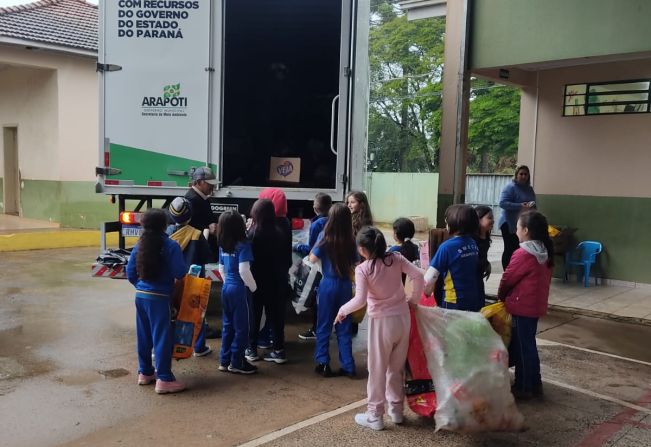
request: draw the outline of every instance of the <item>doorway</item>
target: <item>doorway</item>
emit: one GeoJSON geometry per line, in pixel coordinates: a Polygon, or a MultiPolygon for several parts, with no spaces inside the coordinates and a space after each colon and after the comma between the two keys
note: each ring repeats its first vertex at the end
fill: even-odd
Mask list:
{"type": "Polygon", "coordinates": [[[271,184],[268,178],[270,157],[299,157],[301,161],[300,183],[296,186],[303,188],[336,189],[337,154],[330,150],[332,134],[337,128],[333,123],[334,98],[341,94],[340,83],[342,59],[348,65],[348,53],[343,58],[340,51],[342,42],[342,25],[343,4],[349,6],[348,0],[227,0],[225,4],[223,111],[223,180],[225,186],[267,186],[271,184]]]}
{"type": "Polygon", "coordinates": [[[18,156],[18,146],[17,127],[3,127],[3,142],[4,172],[3,193],[4,213],[18,216],[20,213],[20,180],[18,156]]]}

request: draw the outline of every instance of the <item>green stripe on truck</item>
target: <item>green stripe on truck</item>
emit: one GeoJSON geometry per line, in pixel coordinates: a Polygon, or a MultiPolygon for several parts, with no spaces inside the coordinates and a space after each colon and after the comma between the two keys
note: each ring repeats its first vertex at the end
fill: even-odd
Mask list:
{"type": "MultiPolygon", "coordinates": [[[[120,169],[121,173],[117,175],[107,176],[106,179],[117,180],[133,180],[135,185],[147,185],[147,181],[171,181],[180,187],[187,187],[190,181],[189,172],[192,167],[204,166],[205,162],[174,156],[112,143],[110,147],[110,167],[120,169]],[[187,171],[187,175],[183,176],[167,174],[171,171],[187,171]]],[[[216,175],[216,164],[209,164],[210,167],[216,175]]]]}

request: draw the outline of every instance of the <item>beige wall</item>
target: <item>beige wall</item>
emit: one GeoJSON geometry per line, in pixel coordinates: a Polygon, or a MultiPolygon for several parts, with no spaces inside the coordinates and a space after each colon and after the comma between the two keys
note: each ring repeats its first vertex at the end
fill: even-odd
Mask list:
{"type": "Polygon", "coordinates": [[[59,91],[60,155],[59,160],[60,180],[64,181],[75,180],[95,180],[95,168],[98,164],[98,76],[95,70],[95,59],[67,58],[59,69],[59,91]]]}
{"type": "Polygon", "coordinates": [[[566,117],[561,116],[564,86],[572,83],[598,82],[645,78],[651,78],[651,60],[643,60],[591,65],[540,71],[538,81],[538,96],[535,87],[524,88],[521,103],[521,122],[518,158],[520,163],[527,163],[534,171],[534,185],[537,193],[544,194],[624,197],[651,197],[651,113],[639,114],[566,117]]]}
{"type": "Polygon", "coordinates": [[[98,83],[94,58],[44,51],[30,51],[16,47],[0,45],[0,95],[0,126],[18,125],[19,163],[23,179],[54,180],[66,181],[73,180],[86,181],[95,180],[94,169],[98,161],[98,83]]]}
{"type": "MultiPolygon", "coordinates": [[[[20,172],[22,179],[35,179],[54,180],[58,179],[59,173],[57,168],[58,162],[57,80],[56,71],[50,70],[12,67],[0,71],[0,126],[18,126],[18,160],[20,172]]],[[[4,162],[0,174],[4,176],[4,162]]]]}

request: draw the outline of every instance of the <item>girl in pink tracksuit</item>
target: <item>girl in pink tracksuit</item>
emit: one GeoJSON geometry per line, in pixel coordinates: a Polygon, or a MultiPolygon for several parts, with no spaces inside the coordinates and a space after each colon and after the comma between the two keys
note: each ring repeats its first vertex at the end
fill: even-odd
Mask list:
{"type": "Polygon", "coordinates": [[[366,260],[355,269],[356,292],[354,298],[340,308],[335,323],[341,322],[352,312],[368,304],[368,368],[369,374],[367,387],[368,399],[367,412],[355,415],[356,424],[381,431],[384,427],[383,417],[386,397],[389,404],[388,412],[392,422],[398,424],[403,422],[404,380],[404,368],[407,355],[410,326],[410,318],[408,302],[416,304],[424,289],[423,272],[397,252],[386,252],[386,242],[382,233],[374,227],[363,227],[357,235],[358,251],[366,260]],[[413,280],[413,290],[408,300],[402,282],[403,272],[413,280]]]}

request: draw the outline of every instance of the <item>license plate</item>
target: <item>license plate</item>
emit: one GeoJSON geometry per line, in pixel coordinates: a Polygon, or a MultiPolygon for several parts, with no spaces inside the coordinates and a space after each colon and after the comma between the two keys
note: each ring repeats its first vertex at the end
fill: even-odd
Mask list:
{"type": "Polygon", "coordinates": [[[140,237],[142,233],[142,227],[137,225],[122,225],[121,232],[122,236],[127,237],[140,237]]]}

